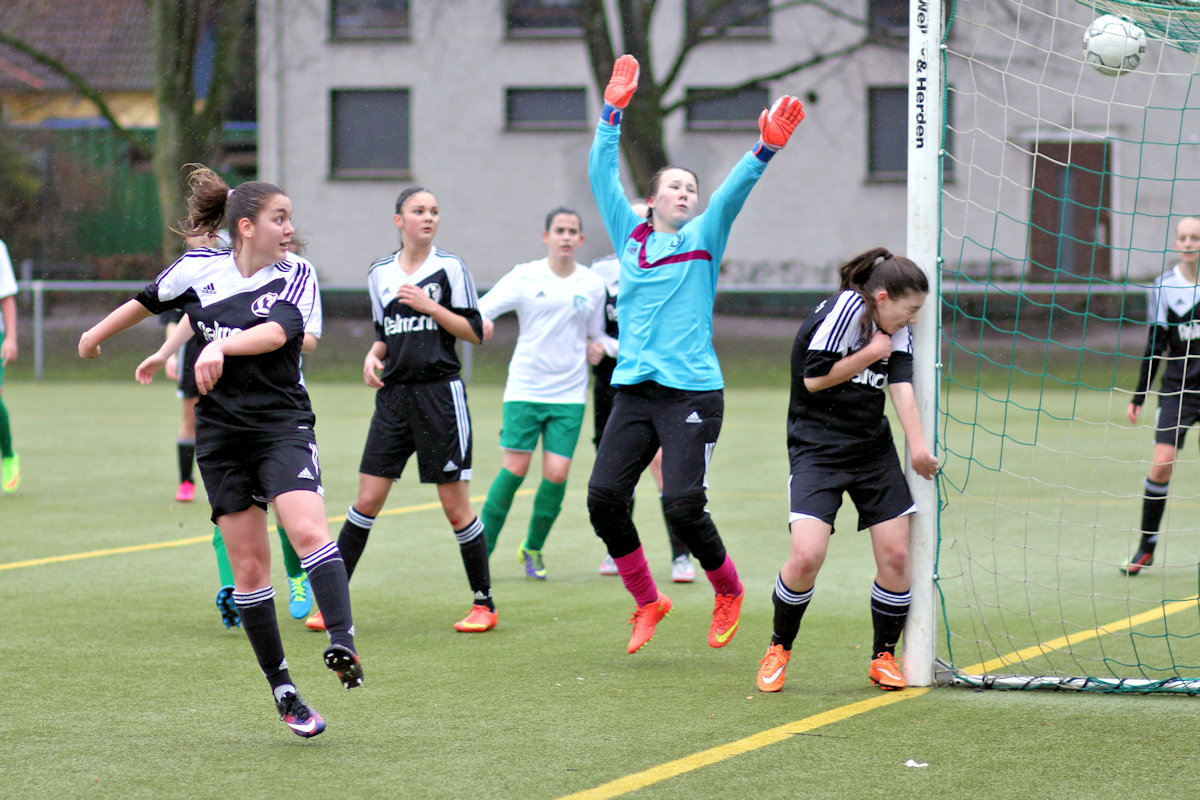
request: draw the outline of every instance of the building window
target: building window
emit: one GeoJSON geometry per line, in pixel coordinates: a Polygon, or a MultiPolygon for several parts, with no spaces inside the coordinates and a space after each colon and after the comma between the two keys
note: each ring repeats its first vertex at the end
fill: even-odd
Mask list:
{"type": "Polygon", "coordinates": [[[909,18],[910,4],[909,0],[868,0],[868,26],[870,35],[874,39],[907,39],[909,31],[909,18]]]}
{"type": "Polygon", "coordinates": [[[410,34],[409,0],[330,0],[330,32],[333,39],[358,38],[408,38],[410,34]]]}
{"type": "Polygon", "coordinates": [[[506,0],[506,29],[509,37],[517,38],[532,37],[574,37],[582,34],[581,10],[579,0],[506,0]]]}
{"type": "MultiPolygon", "coordinates": [[[[892,87],[872,87],[868,89],[868,179],[878,181],[901,181],[907,179],[908,133],[908,88],[904,86],[892,87]]],[[[945,140],[941,142],[938,130],[927,127],[927,146],[952,152],[953,93],[948,93],[944,110],[945,140]]],[[[954,159],[946,158],[942,160],[943,180],[949,181],[954,179],[954,159]]]]}
{"type": "Polygon", "coordinates": [[[331,92],[331,175],[336,178],[373,177],[393,178],[407,176],[411,161],[410,98],[408,89],[372,90],[342,89],[331,92]]]}
{"type": "Polygon", "coordinates": [[[568,88],[506,88],[506,125],[509,130],[581,130],[587,128],[587,93],[584,87],[568,88]]]}
{"type": "Polygon", "coordinates": [[[733,93],[719,94],[721,90],[710,88],[688,88],[687,93],[687,129],[692,130],[757,130],[757,121],[762,110],[768,106],[768,91],[766,87],[748,87],[733,93]]]}
{"type": "Polygon", "coordinates": [[[699,22],[701,35],[718,35],[723,36],[756,37],[770,36],[770,0],[687,0],[687,24],[689,28],[699,22]]]}

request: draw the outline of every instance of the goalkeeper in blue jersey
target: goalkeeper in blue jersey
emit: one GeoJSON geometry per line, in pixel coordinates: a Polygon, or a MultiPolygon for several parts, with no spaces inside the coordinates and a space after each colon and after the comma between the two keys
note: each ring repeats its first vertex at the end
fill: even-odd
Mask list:
{"type": "Polygon", "coordinates": [[[735,568],[706,509],[705,474],[722,425],[724,383],[712,343],[713,308],[720,263],[734,219],[774,153],[784,146],[804,115],[801,101],[783,96],[758,119],[762,137],[755,147],[741,158],[710,199],[706,211],[698,213],[698,179],[689,169],[666,166],[651,179],[648,191],[649,217],[641,218],[630,207],[619,177],[620,118],[637,87],[638,61],[628,54],[617,59],[604,95],[605,105],[589,156],[589,178],[595,199],[620,262],[619,355],[611,381],[617,392],[596,457],[588,489],[589,514],[596,533],[603,540],[637,606],[631,621],[633,631],[627,650],[633,654],[653,637],[656,624],[672,609],[671,600],[656,589],[630,513],[634,487],[661,444],[663,477],[662,504],[668,525],[698,559],[717,595],[708,640],[712,647],[725,646],[736,633],[744,591],[735,568]]]}
{"type": "Polygon", "coordinates": [[[1155,443],[1150,470],[1144,484],[1141,537],[1137,550],[1121,570],[1132,577],[1152,564],[1177,452],[1183,445],[1187,430],[1200,419],[1200,357],[1191,352],[1191,342],[1200,338],[1200,217],[1186,217],[1177,224],[1175,249],[1179,257],[1178,263],[1159,277],[1152,292],[1148,311],[1150,328],[1145,356],[1134,395],[1127,409],[1127,420],[1136,424],[1161,360],[1165,362],[1155,420],[1155,443]]]}

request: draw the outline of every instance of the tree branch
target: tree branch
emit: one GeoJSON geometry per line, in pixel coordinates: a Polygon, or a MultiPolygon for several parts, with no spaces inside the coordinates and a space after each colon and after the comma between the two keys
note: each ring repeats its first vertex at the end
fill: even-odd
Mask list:
{"type": "Polygon", "coordinates": [[[84,78],[70,69],[61,61],[19,39],[0,31],[0,43],[8,46],[24,54],[64,78],[77,94],[94,105],[99,113],[130,147],[135,157],[144,158],[149,157],[149,152],[143,143],[120,123],[100,92],[89,85],[84,78]]]}

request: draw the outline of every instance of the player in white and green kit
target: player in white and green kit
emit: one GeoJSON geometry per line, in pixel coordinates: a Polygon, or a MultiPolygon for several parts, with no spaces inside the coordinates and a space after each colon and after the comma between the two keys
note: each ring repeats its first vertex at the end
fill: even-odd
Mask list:
{"type": "Polygon", "coordinates": [[[516,266],[479,300],[479,309],[484,318],[485,339],[491,334],[494,319],[510,311],[518,314],[519,334],[510,364],[503,400],[503,418],[499,444],[504,449],[503,466],[491,486],[481,513],[489,554],[493,551],[516,492],[526,476],[539,439],[543,440],[542,480],[536,493],[528,532],[518,554],[529,578],[540,579],[547,577],[541,550],[562,506],[568,473],[583,422],[588,384],[588,362],[597,363],[605,354],[616,355],[616,341],[605,335],[605,283],[598,275],[575,262],[575,252],[584,240],[579,213],[561,206],[548,213],[543,238],[548,250],[546,258],[516,266]]]}
{"type": "MultiPolygon", "coordinates": [[[[18,353],[15,298],[17,288],[10,258],[4,242],[0,239],[0,392],[2,392],[4,367],[16,358],[18,353]]],[[[4,492],[15,492],[20,485],[20,458],[13,448],[8,412],[0,393],[0,467],[2,471],[2,488],[4,492]]]]}

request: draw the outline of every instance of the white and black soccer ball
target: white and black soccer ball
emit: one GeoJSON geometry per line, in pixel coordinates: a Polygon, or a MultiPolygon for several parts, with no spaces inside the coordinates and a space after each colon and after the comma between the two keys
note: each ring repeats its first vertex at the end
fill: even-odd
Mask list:
{"type": "Polygon", "coordinates": [[[1094,20],[1083,35],[1083,48],[1085,61],[1103,74],[1114,76],[1136,69],[1139,65],[1147,45],[1145,32],[1134,23],[1114,15],[1103,15],[1094,20]]]}

